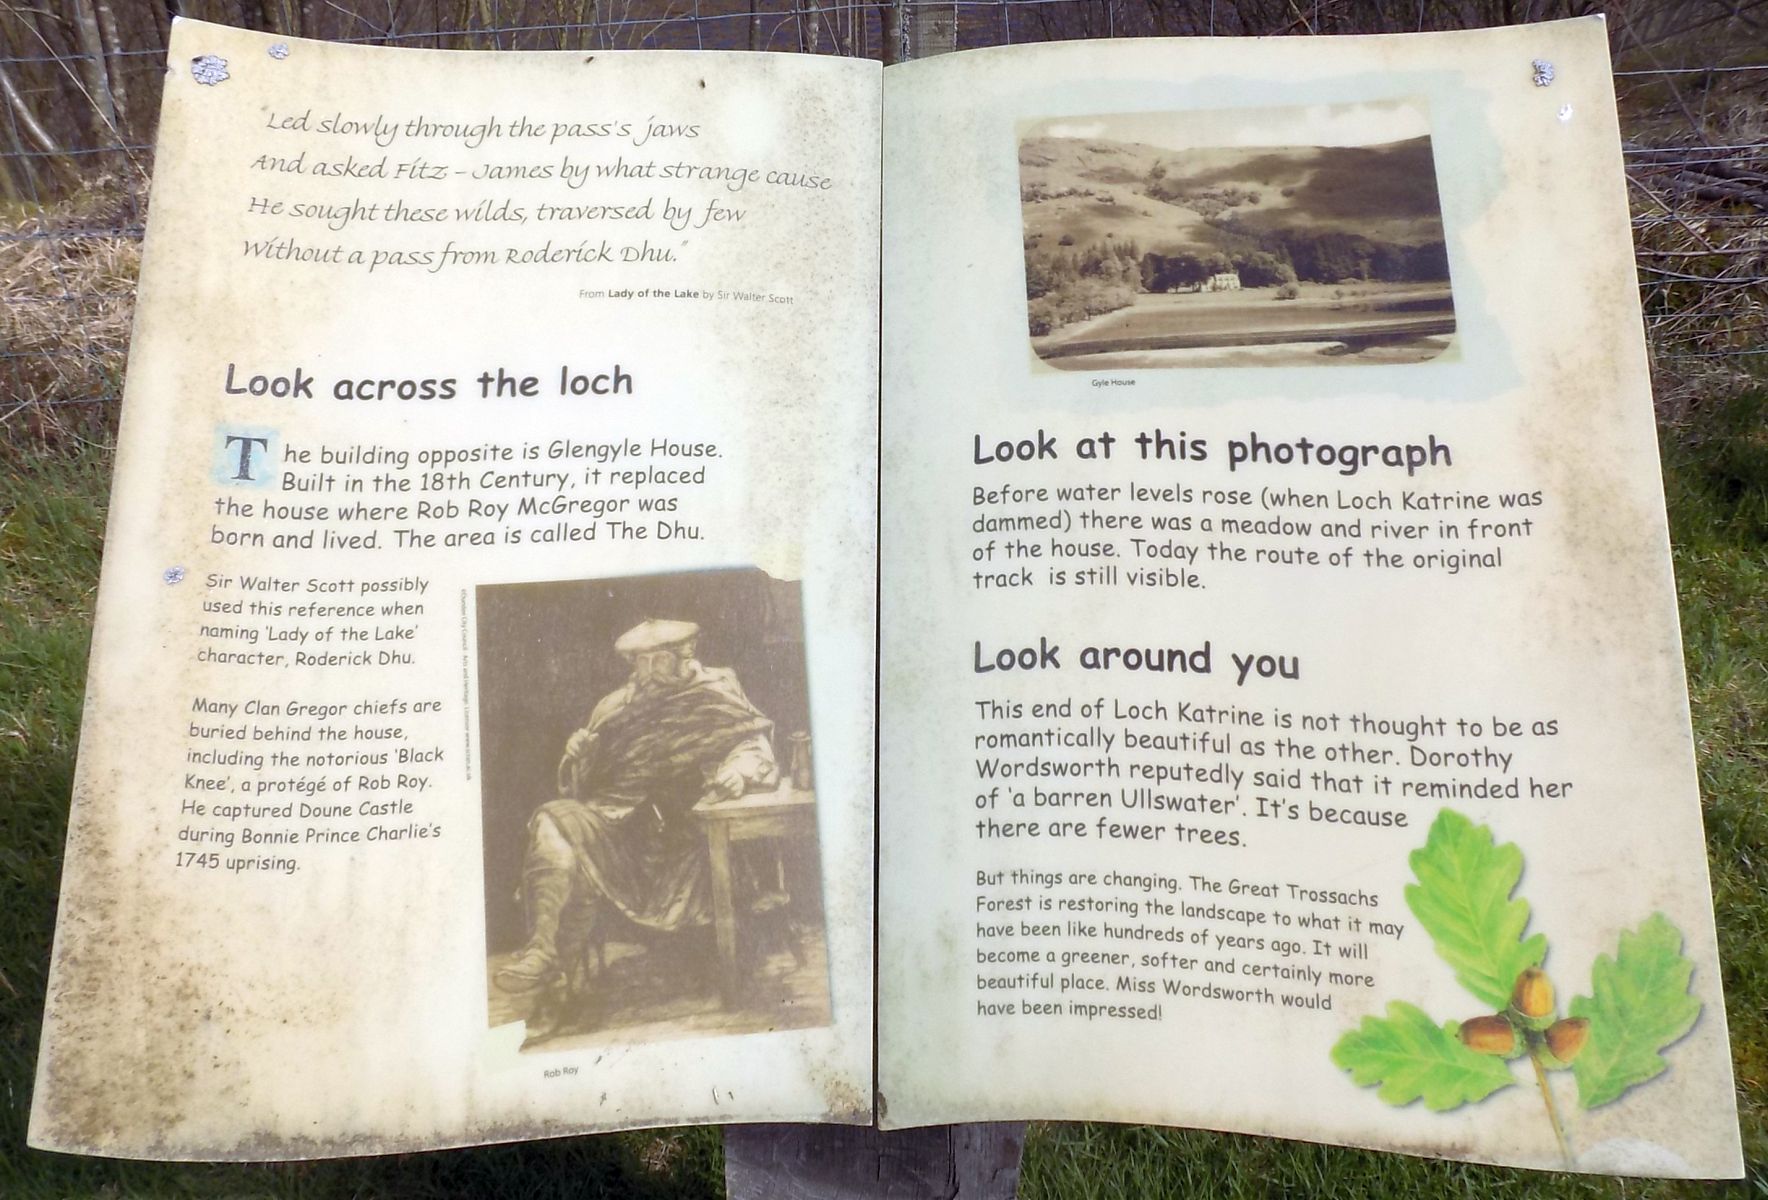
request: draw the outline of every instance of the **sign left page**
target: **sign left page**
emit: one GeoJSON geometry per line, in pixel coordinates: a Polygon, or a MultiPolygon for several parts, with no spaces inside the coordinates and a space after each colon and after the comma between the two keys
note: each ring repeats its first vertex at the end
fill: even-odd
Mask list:
{"type": "Polygon", "coordinates": [[[30,1139],[39,1148],[144,1158],[275,1159],[384,1152],[673,1123],[871,1119],[872,775],[880,77],[876,64],[790,55],[444,52],[317,44],[181,20],[174,29],[30,1139]]]}

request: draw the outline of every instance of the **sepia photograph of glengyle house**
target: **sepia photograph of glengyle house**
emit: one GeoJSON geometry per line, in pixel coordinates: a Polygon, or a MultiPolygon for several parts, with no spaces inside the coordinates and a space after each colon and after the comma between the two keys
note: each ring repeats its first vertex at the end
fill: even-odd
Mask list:
{"type": "Polygon", "coordinates": [[[1055,118],[1026,124],[1018,132],[1028,328],[1033,351],[1050,368],[1087,371],[1173,367],[1418,363],[1453,354],[1456,321],[1427,104],[1419,98],[1273,108],[1235,108],[1055,118]]]}
{"type": "Polygon", "coordinates": [[[480,586],[476,598],[488,1016],[491,1027],[524,1023],[524,1048],[558,1049],[577,1044],[674,1040],[828,1024],[830,1004],[800,586],[752,568],[602,579],[480,586]]]}

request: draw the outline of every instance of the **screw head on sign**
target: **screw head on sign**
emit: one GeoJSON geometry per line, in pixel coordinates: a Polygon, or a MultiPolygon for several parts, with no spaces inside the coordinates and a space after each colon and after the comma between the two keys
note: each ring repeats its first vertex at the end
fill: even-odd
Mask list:
{"type": "Polygon", "coordinates": [[[1532,61],[1533,79],[1534,84],[1539,87],[1545,87],[1551,85],[1555,79],[1555,67],[1549,60],[1537,59],[1532,61]]]}
{"type": "Polygon", "coordinates": [[[286,59],[289,55],[290,49],[286,43],[279,42],[270,46],[267,51],[270,57],[279,61],[286,59]]]}
{"type": "Polygon", "coordinates": [[[168,585],[175,585],[183,581],[186,576],[186,569],[181,566],[173,566],[164,570],[162,576],[164,582],[168,585]]]}

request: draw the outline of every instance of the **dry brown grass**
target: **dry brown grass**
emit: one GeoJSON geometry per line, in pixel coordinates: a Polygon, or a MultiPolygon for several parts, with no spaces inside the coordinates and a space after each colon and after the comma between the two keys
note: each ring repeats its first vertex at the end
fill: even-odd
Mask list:
{"type": "Polygon", "coordinates": [[[129,336],[140,251],[140,237],[129,229],[140,210],[139,194],[114,177],[93,180],[65,200],[35,211],[0,213],[0,458],[9,452],[106,434],[113,425],[129,336]]]}
{"type": "Polygon", "coordinates": [[[650,1176],[667,1177],[673,1174],[686,1148],[685,1141],[680,1135],[668,1132],[661,1132],[645,1140],[637,1150],[638,1161],[650,1176]]]}
{"type": "Polygon", "coordinates": [[[1708,72],[1622,77],[1619,88],[1642,298],[1653,357],[1659,419],[1671,426],[1686,426],[1768,370],[1768,210],[1768,71],[1734,69],[1764,62],[1768,49],[1757,43],[1708,40],[1638,49],[1616,65],[1649,70],[1670,63],[1699,63],[1723,69],[1708,72]]]}

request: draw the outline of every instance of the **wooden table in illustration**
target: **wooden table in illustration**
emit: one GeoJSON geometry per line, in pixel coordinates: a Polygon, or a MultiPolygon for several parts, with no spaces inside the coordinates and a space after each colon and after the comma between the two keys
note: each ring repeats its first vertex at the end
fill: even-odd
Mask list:
{"type": "Polygon", "coordinates": [[[734,893],[731,847],[740,843],[768,839],[790,841],[800,839],[815,844],[815,792],[794,788],[789,781],[782,781],[779,790],[751,793],[735,799],[706,798],[691,811],[706,835],[710,857],[720,993],[727,1009],[738,1003],[743,988],[738,957],[738,915],[734,893]]]}

